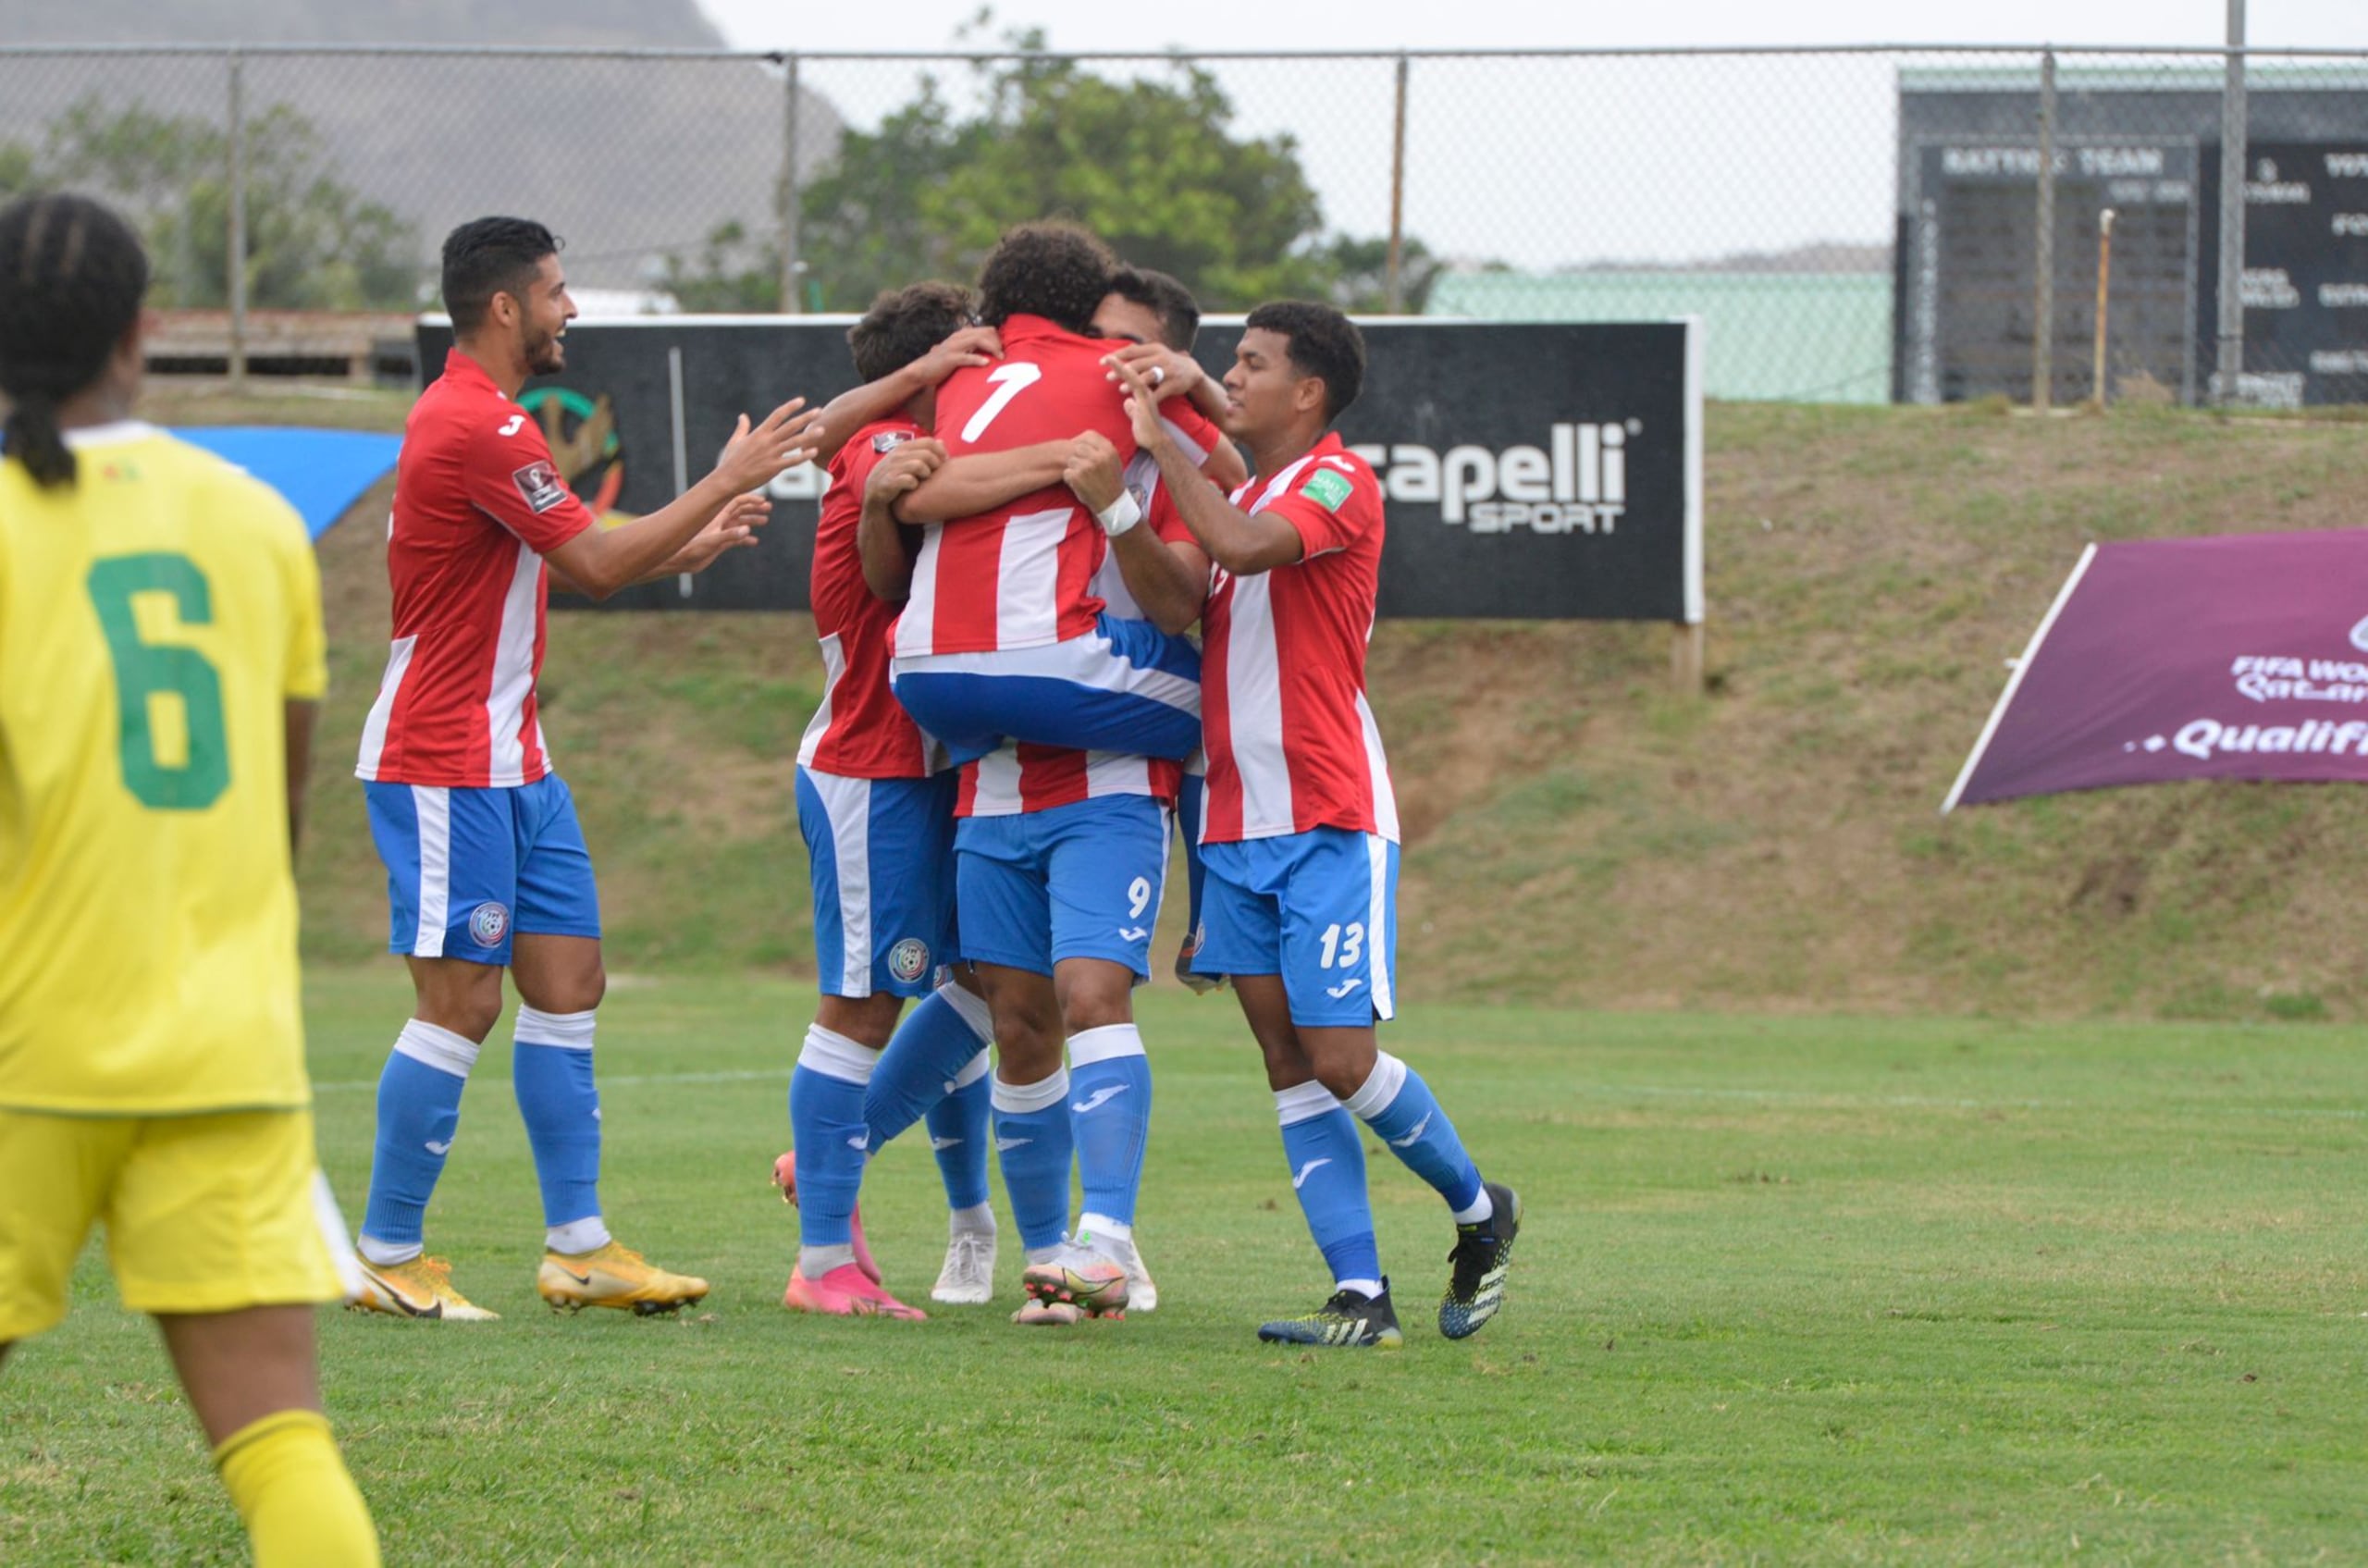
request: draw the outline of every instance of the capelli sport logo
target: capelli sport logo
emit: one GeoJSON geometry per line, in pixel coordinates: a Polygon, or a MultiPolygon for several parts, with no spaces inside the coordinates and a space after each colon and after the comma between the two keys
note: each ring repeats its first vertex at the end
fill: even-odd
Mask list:
{"type": "Polygon", "coordinates": [[[1350,449],[1372,466],[1392,501],[1437,504],[1442,522],[1482,535],[1524,531],[1539,534],[1612,535],[1628,510],[1627,458],[1645,432],[1641,420],[1552,424],[1547,446],[1517,445],[1500,449],[1462,444],[1442,451],[1419,444],[1362,445],[1350,449]]]}

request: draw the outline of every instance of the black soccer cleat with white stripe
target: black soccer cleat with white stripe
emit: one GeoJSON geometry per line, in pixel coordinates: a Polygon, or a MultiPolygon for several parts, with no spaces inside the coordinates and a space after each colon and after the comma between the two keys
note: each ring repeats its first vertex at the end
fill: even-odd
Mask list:
{"type": "Polygon", "coordinates": [[[1347,1348],[1352,1347],[1401,1348],[1404,1340],[1384,1279],[1382,1293],[1370,1298],[1352,1290],[1338,1290],[1315,1311],[1306,1315],[1264,1323],[1258,1331],[1260,1340],[1267,1342],[1347,1348]]]}
{"type": "Polygon", "coordinates": [[[1451,1266],[1450,1281],[1438,1311],[1438,1326],[1443,1336],[1456,1340],[1474,1335],[1501,1310],[1511,1253],[1520,1225],[1521,1204],[1518,1195],[1509,1188],[1490,1181],[1483,1185],[1494,1206],[1490,1218],[1459,1227],[1457,1242],[1448,1257],[1451,1266]]]}

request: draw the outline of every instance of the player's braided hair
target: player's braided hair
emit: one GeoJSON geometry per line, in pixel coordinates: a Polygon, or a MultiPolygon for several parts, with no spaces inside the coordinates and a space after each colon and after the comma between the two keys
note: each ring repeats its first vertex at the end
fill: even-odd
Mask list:
{"type": "Polygon", "coordinates": [[[1301,301],[1283,301],[1259,305],[1245,319],[1245,329],[1265,329],[1288,339],[1288,357],[1300,377],[1322,378],[1326,388],[1327,426],[1353,403],[1360,392],[1366,362],[1365,347],[1360,331],[1347,316],[1328,304],[1301,301]]]}
{"type": "Polygon", "coordinates": [[[522,302],[544,257],[557,253],[563,244],[546,226],[533,220],[490,216],[464,223],[447,235],[441,253],[441,293],[456,333],[465,335],[482,325],[495,294],[509,292],[522,302]]]}
{"type": "Polygon", "coordinates": [[[1186,285],[1170,275],[1154,269],[1128,266],[1120,268],[1111,278],[1108,290],[1153,311],[1160,320],[1165,346],[1189,354],[1196,337],[1201,315],[1197,302],[1186,285]]]}
{"type": "Polygon", "coordinates": [[[0,211],[0,391],[10,403],[5,429],[6,456],[21,463],[43,489],[73,484],[78,464],[57,425],[59,405],[98,381],[115,350],[138,318],[148,278],[147,260],[136,235],[118,216],[96,202],[66,193],[25,197],[0,211]]]}
{"type": "Polygon", "coordinates": [[[900,290],[881,291],[865,315],[846,334],[857,372],[866,383],[878,381],[924,356],[940,342],[973,321],[973,297],[968,288],[956,284],[932,281],[913,284],[900,290]]]}
{"type": "Polygon", "coordinates": [[[1042,316],[1068,331],[1089,333],[1091,321],[1120,264],[1104,242],[1083,228],[1067,222],[1049,221],[1020,226],[1007,232],[984,262],[980,279],[980,313],[984,324],[1000,327],[1010,315],[1024,314],[1042,316]]]}

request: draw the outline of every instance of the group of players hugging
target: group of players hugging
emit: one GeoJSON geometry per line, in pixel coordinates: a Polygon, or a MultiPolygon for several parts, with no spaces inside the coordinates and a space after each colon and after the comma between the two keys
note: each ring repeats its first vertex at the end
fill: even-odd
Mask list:
{"type": "Polygon", "coordinates": [[[1157,1304],[1135,1230],[1153,1081],[1135,1017],[1179,809],[1194,885],[1180,971],[1201,990],[1229,982],[1265,1061],[1290,1182],[1335,1285],[1316,1311],[1264,1324],[1262,1340],[1333,1347],[1402,1343],[1375,1236],[1361,1123],[1447,1202],[1456,1231],[1437,1326],[1460,1340],[1499,1311],[1521,1203],[1478,1170],[1424,1078],[1376,1043],[1394,1009],[1399,816],[1363,676],[1386,525],[1376,477],[1332,431],[1367,368],[1360,332],[1329,306],[1285,301],[1254,309],[1221,382],[1191,357],[1199,310],[1176,279],[1127,265],[1082,228],[1044,222],[1005,235],[972,290],[931,282],[883,294],[848,335],[861,385],[817,411],[796,399],[736,429],[713,471],[659,512],[608,528],[571,492],[521,389],[562,368],[574,305],[550,231],[516,217],[471,221],[445,241],[441,285],[456,343],[407,420],[388,541],[393,639],[356,767],[417,999],[381,1074],[370,1191],[358,1244],[348,1243],[314,1160],[295,967],[294,845],[325,657],[316,568],[301,520],[255,480],[137,419],[148,263],[129,226],[96,202],[47,193],[0,209],[0,1352],[59,1320],[81,1241],[103,1222],[125,1303],[155,1315],[262,1562],[375,1562],[371,1525],[321,1414],[309,1304],[335,1299],[415,1319],[486,1319],[422,1239],[473,1066],[515,984],[514,1090],[536,1165],[547,1228],[536,1290],[551,1305],[668,1312],[706,1296],[708,1281],[655,1267],[608,1232],[598,1193],[602,1126],[591,1056],[605,983],[591,858],[536,711],[549,586],[601,599],[755,544],[771,480],[802,463],[828,465],[811,590],[828,689],[799,748],[796,809],[810,852],[820,997],[789,1087],[794,1149],[775,1168],[801,1230],[783,1304],[798,1312],[921,1318],[885,1289],[856,1216],[866,1163],[915,1122],[926,1122],[951,1211],[939,1302],[987,1302],[997,1252],[985,1162],[992,1139],[1026,1259],[1018,1323],[1064,1327],[1157,1304]]]}

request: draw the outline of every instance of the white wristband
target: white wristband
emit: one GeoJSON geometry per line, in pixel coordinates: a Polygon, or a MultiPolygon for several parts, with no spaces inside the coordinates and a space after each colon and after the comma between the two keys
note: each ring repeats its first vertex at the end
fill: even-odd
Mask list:
{"type": "Polygon", "coordinates": [[[1141,518],[1141,509],[1130,490],[1122,489],[1117,499],[1094,514],[1108,537],[1116,538],[1136,526],[1141,518]]]}

